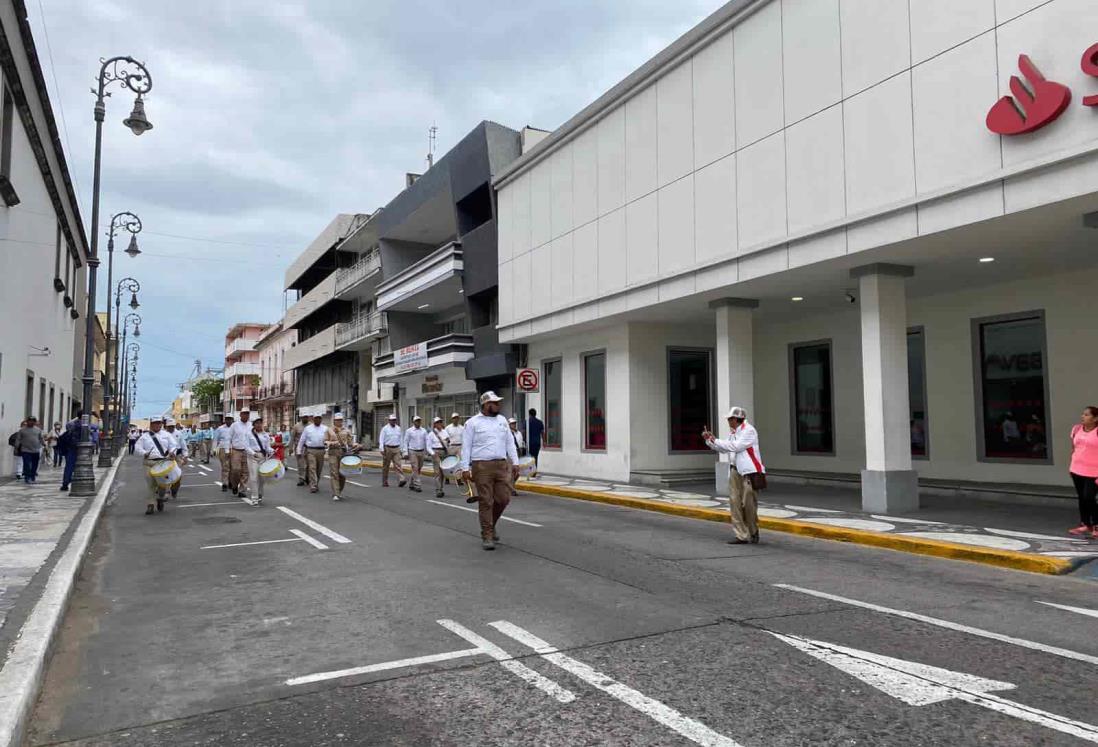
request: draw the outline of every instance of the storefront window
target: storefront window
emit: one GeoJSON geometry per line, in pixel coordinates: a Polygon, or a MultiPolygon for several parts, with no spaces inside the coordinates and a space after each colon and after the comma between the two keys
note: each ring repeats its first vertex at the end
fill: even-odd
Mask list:
{"type": "Polygon", "coordinates": [[[562,443],[562,410],[561,391],[562,387],[561,374],[561,359],[543,361],[544,413],[545,430],[543,448],[560,448],[562,443]]]}
{"type": "Polygon", "coordinates": [[[912,457],[924,458],[928,456],[928,432],[925,377],[926,371],[924,334],[922,329],[912,329],[907,334],[907,350],[910,418],[909,422],[911,453],[912,457]]]}
{"type": "Polygon", "coordinates": [[[711,355],[709,351],[685,350],[670,350],[669,355],[668,383],[669,397],[670,425],[669,443],[671,452],[709,451],[701,435],[702,430],[714,421],[712,405],[712,386],[710,368],[711,355]]]}
{"type": "Polygon", "coordinates": [[[1007,319],[977,322],[981,424],[984,457],[994,459],[1029,460],[1045,460],[1049,458],[1047,441],[1046,386],[1044,363],[1045,334],[1043,315],[1036,313],[1007,319]]]}
{"type": "Polygon", "coordinates": [[[831,367],[831,346],[828,342],[794,346],[791,352],[793,375],[794,427],[794,452],[807,454],[834,454],[831,367]]]}
{"type": "Polygon", "coordinates": [[[590,450],[606,450],[606,353],[591,353],[583,356],[584,412],[584,448],[590,450]]]}

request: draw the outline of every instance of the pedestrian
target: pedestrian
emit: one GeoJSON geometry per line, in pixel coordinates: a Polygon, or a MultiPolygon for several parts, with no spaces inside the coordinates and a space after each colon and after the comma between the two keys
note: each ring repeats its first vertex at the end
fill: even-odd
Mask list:
{"type": "Polygon", "coordinates": [[[77,454],[77,445],[79,441],[80,428],[79,421],[70,421],[58,441],[58,449],[62,454],[64,465],[62,483],[60,487],[60,491],[68,491],[74,474],[77,454]]]}
{"type": "Polygon", "coordinates": [[[274,457],[280,461],[285,461],[285,445],[283,433],[277,432],[274,437],[274,442],[273,446],[274,452],[274,457]]]}
{"type": "Polygon", "coordinates": [[[310,493],[317,493],[319,489],[319,482],[322,476],[327,443],[329,439],[327,427],[322,424],[322,415],[314,415],[311,423],[304,428],[297,450],[298,456],[305,456],[307,480],[310,493]]]}
{"type": "Polygon", "coordinates": [[[531,408],[528,414],[527,432],[528,450],[529,454],[533,457],[535,462],[534,471],[529,478],[534,480],[537,476],[538,466],[538,460],[542,444],[545,427],[544,423],[537,416],[537,409],[531,408]]]}
{"type": "Polygon", "coordinates": [[[731,520],[735,536],[728,544],[757,544],[759,540],[757,509],[757,491],[765,488],[765,469],[762,462],[758,434],[754,426],[747,421],[747,413],[743,407],[733,406],[728,415],[728,424],[731,432],[728,440],[719,439],[705,427],[702,436],[709,448],[719,453],[731,453],[733,457],[730,467],[729,485],[731,520]]]}
{"type": "Polygon", "coordinates": [[[1091,539],[1098,540],[1098,405],[1085,407],[1081,417],[1081,422],[1074,426],[1071,433],[1072,452],[1069,470],[1077,494],[1081,522],[1079,526],[1068,531],[1073,535],[1089,535],[1091,539]]]}
{"type": "MultiPolygon", "coordinates": [[[[447,451],[449,456],[461,456],[464,427],[461,421],[461,417],[459,413],[453,412],[451,416],[451,422],[446,426],[445,430],[448,441],[447,451]]],[[[459,477],[456,481],[458,485],[462,485],[462,481],[459,477]]]]}
{"type": "Polygon", "coordinates": [[[55,422],[51,430],[47,436],[47,442],[50,448],[52,455],[52,467],[56,468],[60,466],[63,459],[63,455],[58,447],[58,443],[64,432],[61,422],[55,422]]]}
{"type": "MultiPolygon", "coordinates": [[[[517,420],[513,417],[508,419],[508,424],[513,440],[514,440],[517,453],[520,457],[525,455],[526,450],[523,435],[518,429],[517,420]]],[[[515,480],[512,480],[511,493],[512,497],[518,495],[514,485],[515,480]]]]}
{"type": "Polygon", "coordinates": [[[382,487],[389,487],[389,472],[391,464],[397,471],[399,482],[398,487],[404,487],[407,481],[404,477],[401,459],[401,454],[403,443],[403,432],[399,426],[396,414],[389,414],[388,423],[381,430],[379,437],[379,443],[382,453],[382,487]]]}
{"type": "Polygon", "coordinates": [[[414,492],[422,492],[421,480],[423,463],[426,455],[427,443],[427,431],[422,426],[422,419],[418,414],[413,417],[412,426],[405,431],[402,452],[403,456],[409,461],[411,469],[411,477],[409,489],[414,492]]]}
{"type": "Polygon", "coordinates": [[[165,437],[171,440],[171,457],[180,467],[180,477],[170,486],[170,498],[176,498],[181,487],[182,475],[182,467],[186,464],[187,452],[187,443],[182,430],[177,430],[178,426],[172,418],[164,418],[164,431],[165,437]]]}
{"type": "Polygon", "coordinates": [[[128,453],[132,456],[135,452],[135,447],[137,442],[141,435],[140,431],[135,427],[131,426],[128,435],[128,453]]]}
{"type": "Polygon", "coordinates": [[[249,493],[242,496],[246,502],[253,506],[262,504],[263,496],[264,481],[258,467],[265,461],[271,457],[272,453],[270,434],[264,431],[263,417],[257,417],[254,421],[245,441],[247,456],[247,469],[250,480],[250,484],[255,486],[255,495],[253,496],[249,493]]]}
{"type": "Polygon", "coordinates": [[[247,457],[252,427],[250,421],[250,411],[246,406],[239,410],[239,420],[231,425],[229,431],[230,451],[229,483],[233,494],[243,498],[247,494],[249,477],[247,461],[247,457]]]}
{"type": "Polygon", "coordinates": [[[164,510],[165,490],[152,475],[151,468],[157,463],[171,458],[171,449],[175,439],[166,438],[163,430],[164,418],[157,416],[150,419],[150,430],[142,435],[135,448],[136,453],[142,457],[146,473],[149,492],[147,496],[145,514],[150,515],[164,510]]]}
{"type": "Polygon", "coordinates": [[[466,421],[463,437],[461,463],[463,477],[475,485],[479,503],[479,518],[483,550],[492,551],[499,540],[496,524],[510,501],[512,484],[517,475],[518,457],[515,443],[506,419],[499,414],[501,398],[492,391],[488,391],[480,396],[481,413],[466,421]]]}
{"type": "Polygon", "coordinates": [[[292,438],[290,446],[291,451],[296,455],[296,460],[298,475],[297,487],[306,486],[308,469],[307,468],[307,462],[303,452],[299,451],[300,441],[304,430],[310,423],[310,418],[306,415],[302,415],[299,423],[295,424],[292,433],[292,438]]]}
{"type": "Polygon", "coordinates": [[[32,484],[36,482],[42,450],[44,445],[44,438],[42,430],[38,427],[36,418],[30,415],[25,421],[18,434],[15,447],[22,460],[22,476],[25,484],[32,484]]]}
{"type": "Polygon", "coordinates": [[[448,441],[442,418],[437,416],[433,420],[431,431],[427,434],[427,448],[432,460],[432,465],[436,480],[436,497],[440,498],[444,496],[445,477],[442,468],[442,460],[448,456],[448,441]]]}
{"type": "Polygon", "coordinates": [[[92,455],[98,454],[99,450],[100,428],[98,423],[93,422],[90,426],[90,440],[93,448],[92,455]]]}
{"type": "Polygon", "coordinates": [[[214,437],[215,446],[220,467],[222,492],[228,491],[230,487],[231,465],[231,455],[232,451],[230,433],[230,429],[234,422],[231,416],[226,415],[223,424],[217,428],[214,437]]]}
{"type": "Polygon", "coordinates": [[[340,501],[346,484],[346,478],[340,471],[342,457],[358,452],[358,444],[354,442],[353,434],[344,425],[344,416],[340,413],[334,413],[333,418],[333,425],[328,430],[327,450],[329,473],[333,501],[340,501]]]}
{"type": "Polygon", "coordinates": [[[13,459],[15,467],[15,477],[18,481],[23,478],[23,462],[19,443],[21,430],[27,426],[27,420],[22,420],[16,430],[9,437],[8,443],[13,450],[13,459]]]}

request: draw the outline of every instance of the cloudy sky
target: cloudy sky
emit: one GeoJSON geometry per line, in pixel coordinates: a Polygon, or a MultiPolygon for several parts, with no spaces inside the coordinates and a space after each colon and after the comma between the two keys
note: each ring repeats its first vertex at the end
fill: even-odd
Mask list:
{"type": "Polygon", "coordinates": [[[90,219],[94,86],[100,58],[125,54],[146,61],[155,82],[145,110],[156,129],[136,139],[122,125],[133,99],[119,90],[108,100],[104,139],[102,210],[106,216],[129,209],[144,221],[139,258],[116,252],[115,279],[130,275],[141,283],[142,348],[138,389],[138,415],[164,410],[197,358],[205,365],[223,366],[224,333],[236,321],[275,321],[283,314],[282,271],[337,212],[367,212],[387,203],[402,188],[404,173],[424,170],[428,127],[437,123],[440,154],[485,118],[517,129],[526,124],[552,130],[722,4],[721,0],[561,0],[548,3],[501,3],[494,0],[187,0],[26,0],[86,225],[90,219]]]}

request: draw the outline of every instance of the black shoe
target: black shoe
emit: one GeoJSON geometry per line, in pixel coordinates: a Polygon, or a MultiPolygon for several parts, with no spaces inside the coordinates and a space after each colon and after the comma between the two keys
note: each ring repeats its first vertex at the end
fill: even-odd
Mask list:
{"type": "Polygon", "coordinates": [[[466,503],[472,504],[473,503],[477,503],[479,499],[475,496],[471,496],[466,498],[466,503]]]}
{"type": "Polygon", "coordinates": [[[440,498],[444,497],[444,492],[441,490],[437,490],[435,494],[436,498],[440,498]]]}
{"type": "Polygon", "coordinates": [[[228,490],[228,486],[224,484],[222,484],[221,489],[222,492],[227,492],[228,490]]]}
{"type": "Polygon", "coordinates": [[[158,512],[163,512],[164,508],[164,500],[162,499],[158,499],[156,504],[156,508],[158,512]]]}
{"type": "Polygon", "coordinates": [[[67,485],[63,485],[58,489],[61,491],[68,491],[69,489],[67,485]]]}
{"type": "Polygon", "coordinates": [[[299,480],[297,483],[298,488],[299,487],[307,485],[305,484],[307,483],[303,480],[299,480]]]}
{"type": "Polygon", "coordinates": [[[234,496],[238,496],[240,495],[237,489],[235,488],[232,489],[232,493],[234,496]]]}
{"type": "Polygon", "coordinates": [[[156,512],[154,506],[150,505],[148,505],[146,510],[145,515],[151,515],[156,512]]]}
{"type": "Polygon", "coordinates": [[[730,540],[726,544],[735,545],[749,544],[749,541],[740,539],[736,539],[730,540]]]}
{"type": "Polygon", "coordinates": [[[403,487],[407,484],[407,480],[401,479],[398,484],[398,487],[403,487]]]}
{"type": "Polygon", "coordinates": [[[757,533],[753,535],[752,535],[749,541],[753,544],[758,544],[759,542],[759,534],[757,533]]]}
{"type": "Polygon", "coordinates": [[[484,539],[486,540],[482,540],[482,548],[487,551],[495,551],[495,546],[494,541],[489,539],[484,539]]]}

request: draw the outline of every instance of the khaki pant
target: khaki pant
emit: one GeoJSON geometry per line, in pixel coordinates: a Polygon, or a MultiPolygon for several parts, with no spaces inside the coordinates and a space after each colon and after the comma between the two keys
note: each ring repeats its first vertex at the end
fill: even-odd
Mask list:
{"type": "Polygon", "coordinates": [[[152,466],[160,461],[158,458],[154,460],[145,460],[144,464],[149,491],[148,497],[146,502],[147,506],[155,506],[158,500],[163,500],[165,493],[165,488],[161,487],[157,481],[152,476],[149,471],[152,466]]]}
{"type": "Polygon", "coordinates": [[[445,483],[445,478],[443,474],[441,463],[444,458],[448,455],[448,450],[442,449],[436,449],[431,452],[431,456],[432,466],[435,473],[436,483],[436,491],[440,496],[443,492],[443,487],[445,483]]]}
{"type": "Polygon", "coordinates": [[[408,453],[408,458],[411,468],[411,479],[410,488],[415,489],[421,489],[422,475],[422,469],[425,458],[426,452],[422,450],[410,450],[408,453]]]}
{"type": "Polygon", "coordinates": [[[319,484],[323,471],[325,452],[324,448],[305,448],[305,454],[307,465],[307,481],[309,486],[310,492],[318,492],[319,488],[319,484]]]}
{"type": "Polygon", "coordinates": [[[340,472],[340,465],[342,456],[341,452],[332,452],[327,456],[329,469],[332,492],[333,496],[342,496],[346,483],[346,479],[340,472]]]}
{"type": "Polygon", "coordinates": [[[252,485],[254,485],[256,497],[263,498],[264,479],[260,476],[258,469],[260,464],[264,461],[264,457],[258,456],[246,459],[247,473],[252,485]]]}
{"type": "Polygon", "coordinates": [[[511,463],[506,459],[473,462],[471,470],[479,501],[479,515],[482,539],[486,540],[494,537],[496,524],[509,503],[511,496],[511,463]]]}
{"type": "Polygon", "coordinates": [[[299,485],[307,483],[307,478],[308,468],[307,459],[304,453],[295,455],[298,474],[299,485]]]}
{"type": "Polygon", "coordinates": [[[221,479],[222,485],[230,485],[230,452],[226,450],[219,450],[217,454],[221,469],[221,479]]]}
{"type": "Polygon", "coordinates": [[[382,452],[383,463],[382,470],[383,484],[388,485],[390,465],[396,470],[400,481],[400,485],[404,485],[405,481],[402,470],[402,466],[400,448],[396,446],[384,446],[382,452]]]}
{"type": "Polygon", "coordinates": [[[230,474],[229,478],[231,488],[241,493],[247,492],[248,486],[247,452],[242,449],[232,449],[230,456],[230,474]]]}
{"type": "Polygon", "coordinates": [[[757,500],[756,492],[749,481],[739,474],[733,465],[730,471],[729,483],[731,522],[737,539],[747,541],[758,535],[757,500]]]}

